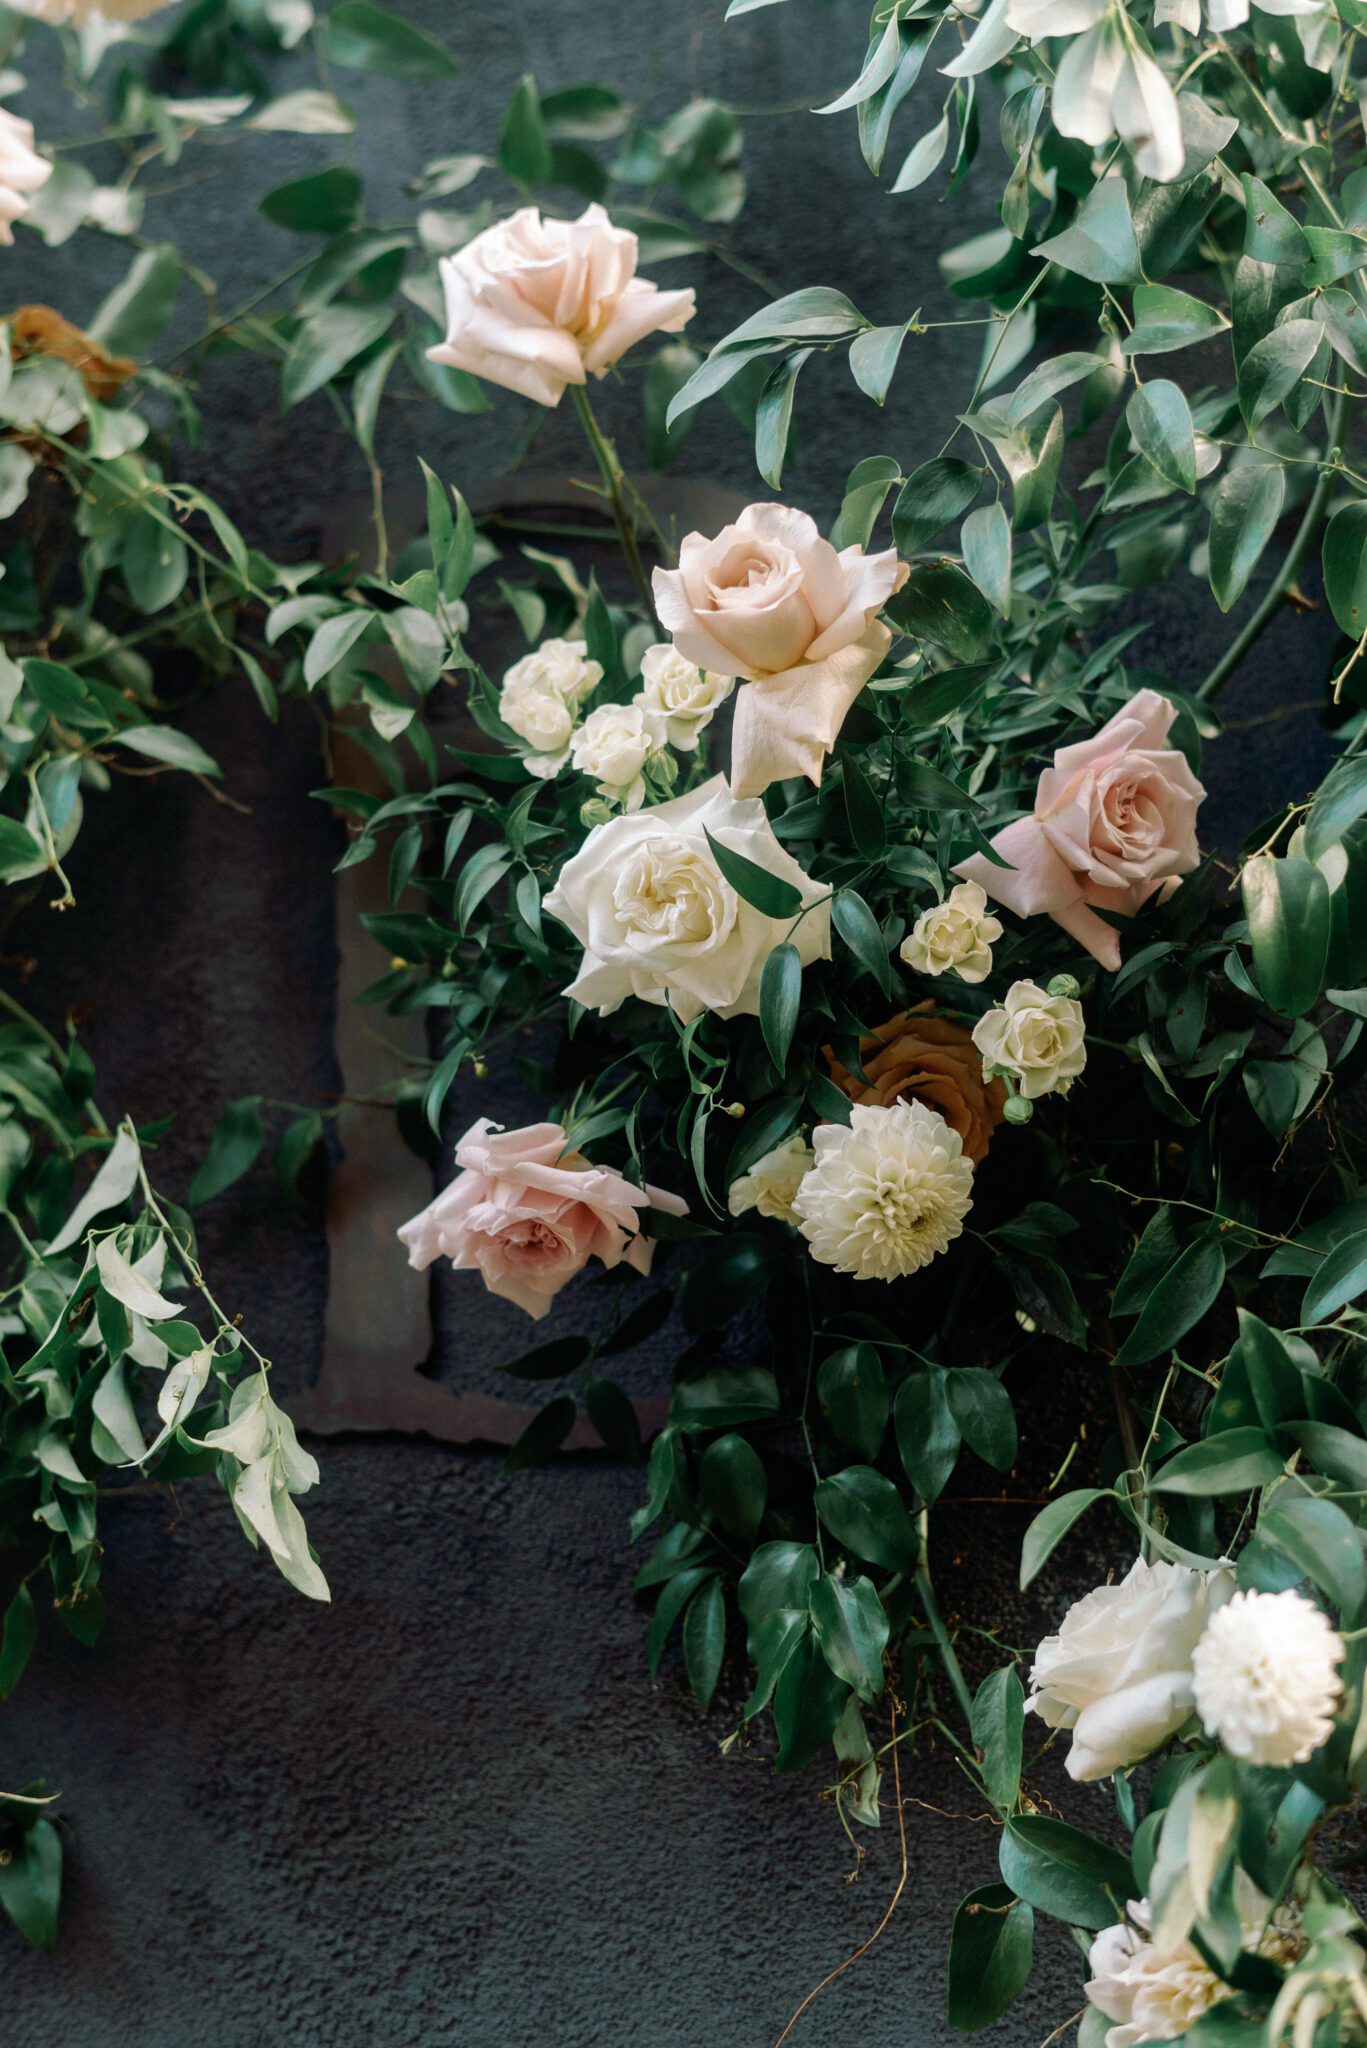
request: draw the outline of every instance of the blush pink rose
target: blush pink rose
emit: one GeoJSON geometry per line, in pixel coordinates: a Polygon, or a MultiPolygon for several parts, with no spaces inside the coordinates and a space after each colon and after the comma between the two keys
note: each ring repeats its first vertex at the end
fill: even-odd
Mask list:
{"type": "Polygon", "coordinates": [[[478,1120],[456,1145],[457,1176],[420,1214],[398,1230],[413,1269],[423,1270],[439,1257],[449,1257],[455,1270],[478,1270],[490,1291],[514,1302],[535,1319],[544,1318],[556,1293],[594,1257],[610,1268],[624,1260],[642,1275],[650,1271],[654,1242],[640,1234],[640,1212],[652,1206],[675,1215],[685,1215],[687,1205],[673,1194],[633,1186],[616,1168],[593,1166],[577,1152],[567,1150],[564,1127],[548,1122],[506,1132],[486,1118],[478,1120]]]}
{"type": "Polygon", "coordinates": [[[615,227],[602,207],[594,203],[574,222],[543,218],[535,208],[524,208],[473,238],[462,250],[440,262],[447,323],[446,338],[426,352],[433,361],[466,371],[550,407],[557,406],[567,385],[584,386],[589,372],[600,377],[649,332],[680,332],[694,311],[693,290],[662,291],[636,274],[638,243],[635,233],[615,227]]]}
{"type": "Polygon", "coordinates": [[[776,780],[800,774],[819,784],[824,763],[851,706],[887,652],[892,636],[876,615],[910,573],[892,549],[869,556],[856,544],[837,552],[806,513],[785,506],[756,503],[712,539],[695,532],[683,538],[677,569],[655,569],[653,583],[657,614],[683,658],[714,674],[747,679],[749,686],[736,695],[730,788],[737,798],[760,796],[776,780]]]}
{"type": "Polygon", "coordinates": [[[991,842],[996,852],[1012,864],[1008,870],[976,854],[956,866],[955,874],[980,884],[993,898],[1024,917],[1046,912],[1110,971],[1121,966],[1119,935],[1096,911],[1132,916],[1153,896],[1164,901],[1199,863],[1195,814],[1206,793],[1180,752],[1163,745],[1177,712],[1171,702],[1153,690],[1140,690],[1093,738],[1056,751],[1054,765],[1040,776],[1033,815],[1006,826],[991,842]]]}

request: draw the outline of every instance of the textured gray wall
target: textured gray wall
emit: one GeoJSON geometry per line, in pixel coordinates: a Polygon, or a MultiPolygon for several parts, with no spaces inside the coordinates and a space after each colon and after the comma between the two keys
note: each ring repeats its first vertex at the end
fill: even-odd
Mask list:
{"type": "MultiPolygon", "coordinates": [[[[0,1726],[0,1783],[48,1768],[73,1828],[63,1942],[54,1960],[34,1956],[0,1930],[5,2041],[84,2048],[440,2048],[765,2048],[809,1987],[873,1929],[896,1880],[896,1837],[885,1829],[857,1885],[817,1768],[780,1780],[753,1757],[716,1755],[740,1696],[738,1675],[704,1724],[671,1666],[651,1693],[624,1529],[639,1477],[591,1461],[504,1479],[494,1458],[411,1442],[330,1442],[309,1522],[335,1590],[332,1610],[311,1609],[245,1548],[222,1497],[207,1486],[108,1506],[110,1628],[93,1653],[46,1626],[36,1666],[0,1726]]],[[[87,999],[107,1099],[144,1116],[181,1106],[159,1170],[180,1189],[225,1098],[248,1090],[312,1101],[337,1086],[331,1047],[333,826],[305,793],[321,779],[314,730],[304,712],[269,730],[244,692],[225,691],[194,722],[252,816],[225,811],[190,785],[134,785],[93,808],[73,866],[81,908],[63,923],[31,916],[23,938],[40,963],[28,993],[46,1016],[87,999]]],[[[804,0],[721,27],[722,1],[665,8],[635,0],[405,0],[404,11],[449,37],[467,69],[451,90],[348,78],[376,218],[398,208],[400,179],[437,151],[489,147],[515,75],[533,66],[547,88],[597,74],[670,108],[692,88],[764,105],[825,95],[854,73],[865,9],[804,0]]],[[[780,287],[836,282],[876,319],[940,312],[933,249],[988,222],[971,190],[952,205],[880,197],[859,160],[851,116],[749,124],[751,199],[736,242],[780,287]]],[[[995,1871],[995,1834],[931,1810],[965,1811],[963,1778],[933,1750],[907,1759],[912,1882],[888,1934],[799,2024],[796,2047],[944,2045],[942,1961],[953,1904],[995,1871]]],[[[211,373],[233,414],[210,415],[201,471],[259,535],[301,546],[361,481],[319,402],[281,421],[266,377],[250,360],[211,373]]],[[[836,364],[809,367],[787,496],[829,508],[852,458],[886,448],[910,464],[932,452],[966,390],[978,340],[932,333],[880,416],[836,364]]],[[[264,1168],[207,1212],[206,1259],[224,1300],[244,1307],[294,1384],[317,1371],[326,1274],[321,1241],[289,1219],[264,1168]]],[[[223,278],[227,304],[288,258],[292,244],[245,211],[251,195],[321,159],[320,146],[278,137],[176,201],[180,234],[223,278]]],[[[988,1516],[968,1509],[940,1537],[947,1603],[1027,1644],[1066,1594],[1057,1577],[1026,1612],[1010,1590],[1024,1511],[988,1516]]],[[[1309,782],[1320,745],[1304,715],[1230,741],[1208,775],[1223,836],[1265,811],[1288,775],[1309,782]]],[[[422,409],[387,431],[386,467],[402,479],[416,450],[470,488],[489,483],[524,415],[507,405],[477,421],[422,409]]],[[[1326,626],[1287,617],[1268,635],[1230,710],[1244,719],[1317,694],[1325,668],[1326,626]]],[[[471,1286],[443,1293],[442,1376],[472,1384],[525,1342],[525,1324],[471,1286]]],[[[118,271],[118,251],[38,253],[23,239],[0,276],[80,317],[118,271]]],[[[1229,631],[1180,571],[1145,654],[1184,681],[1200,675],[1229,631]]],[[[992,2038],[1032,2048],[1077,2005],[1076,1963],[1057,1931],[1044,1931],[1036,1987],[992,2038]]],[[[679,467],[760,495],[740,438],[722,412],[704,418],[679,467]]],[[[750,311],[759,295],[726,272],[679,267],[666,281],[699,280],[707,340],[750,311]]],[[[1039,1458],[1072,1436],[1079,1396],[1071,1389],[1026,1392],[1039,1458]]],[[[535,466],[582,468],[568,419],[547,422],[535,466]]],[[[1106,1793],[1073,1794],[1076,1815],[1105,1825],[1106,1793]]],[[[635,391],[607,402],[626,435],[635,391]]],[[[1069,1554],[1079,1584],[1094,1563],[1069,1554]]]]}

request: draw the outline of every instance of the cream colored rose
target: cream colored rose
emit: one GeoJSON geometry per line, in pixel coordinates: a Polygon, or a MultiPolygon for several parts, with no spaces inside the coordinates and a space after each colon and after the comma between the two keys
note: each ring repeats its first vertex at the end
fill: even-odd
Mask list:
{"type": "Polygon", "coordinates": [[[1041,1641],[1031,1675],[1033,1691],[1028,1705],[1049,1727],[1072,1730],[1072,1744],[1065,1764],[1071,1777],[1084,1782],[1101,1779],[1146,1757],[1172,1737],[1194,1711],[1193,1655],[1213,1609],[1228,1598],[1234,1583],[1230,1572],[1205,1573],[1165,1562],[1150,1565],[1138,1558],[1123,1581],[1095,1589],[1069,1609],[1057,1633],[1041,1641]]]}
{"type": "Polygon", "coordinates": [[[13,240],[12,224],[29,210],[32,194],[42,187],[51,175],[53,165],[34,150],[34,128],[28,122],[0,108],[0,242],[11,244],[13,240]]]}
{"type": "Polygon", "coordinates": [[[513,665],[504,675],[498,707],[504,723],[533,751],[523,759],[528,770],[544,779],[555,775],[567,760],[579,706],[603,678],[601,664],[587,659],[585,641],[552,638],[513,665]]]}
{"type": "Polygon", "coordinates": [[[737,698],[732,744],[731,787],[737,796],[758,796],[775,781],[801,773],[817,783],[848,710],[891,645],[891,634],[875,615],[910,573],[892,549],[869,557],[857,544],[837,553],[806,513],[784,506],[756,504],[711,540],[696,531],[683,539],[677,569],[655,569],[653,581],[657,612],[679,654],[700,668],[750,682],[737,698]]]}
{"type": "Polygon", "coordinates": [[[723,1016],[758,1013],[759,982],[764,962],[776,945],[791,940],[804,964],[830,957],[829,899],[778,844],[760,802],[734,800],[720,775],[685,795],[594,827],[580,851],[567,861],[543,907],[569,927],[585,949],[581,970],[564,994],[606,1016],[633,994],[652,1004],[669,1005],[685,1023],[707,1009],[723,1016]],[[798,888],[813,908],[798,920],[769,918],[744,901],[724,878],[708,844],[707,836],[798,888]]]}
{"type": "MultiPolygon", "coordinates": [[[[1112,2023],[1102,2035],[1102,2048],[1138,2048],[1142,2044],[1179,2039],[1215,2004],[1231,1995],[1233,1987],[1215,1974],[1189,1938],[1155,1942],[1149,1900],[1129,1901],[1125,1920],[1098,1933],[1089,1952],[1090,1981],[1084,1986],[1088,2003],[1112,2023]]],[[[1240,1946],[1246,1955],[1258,1954],[1287,1968],[1304,1951],[1306,1944],[1291,1904],[1276,1907],[1236,1865],[1233,1882],[1233,1903],[1239,1919],[1240,1946]]],[[[1293,2038],[1270,2025],[1264,2038],[1280,2042],[1293,2038]]]]}
{"type": "Polygon", "coordinates": [[[461,251],[440,261],[447,322],[445,341],[427,350],[431,360],[465,371],[551,407],[558,404],[567,386],[584,386],[590,373],[600,377],[647,333],[680,331],[694,312],[693,290],[662,291],[637,275],[638,237],[614,226],[601,206],[593,203],[576,222],[542,218],[535,208],[525,208],[473,238],[461,251]]]}
{"type": "Polygon", "coordinates": [[[648,648],[640,661],[643,686],[635,700],[643,709],[664,719],[667,743],[679,752],[692,752],[697,748],[699,736],[734,689],[734,678],[701,669],[681,655],[670,643],[662,643],[648,648]]]}
{"type": "Polygon", "coordinates": [[[795,1133],[762,1156],[744,1174],[732,1182],[728,1192],[728,1210],[733,1219],[753,1210],[762,1216],[796,1225],[799,1219],[793,1203],[801,1181],[815,1163],[815,1154],[800,1133],[795,1133]]]}
{"type": "Polygon", "coordinates": [[[1003,1003],[987,1012],[975,1025],[972,1036],[986,1066],[1014,1077],[1021,1095],[1032,1101],[1051,1092],[1065,1093],[1086,1065],[1085,1027],[1081,1003],[1069,996],[1052,996],[1032,981],[1020,981],[1012,985],[1003,1003]]]}
{"type": "Polygon", "coordinates": [[[595,778],[600,795],[630,811],[638,810],[645,798],[644,764],[663,744],[663,723],[637,705],[606,704],[590,712],[575,734],[570,748],[573,768],[595,778]]]}
{"type": "Polygon", "coordinates": [[[986,894],[977,883],[960,883],[951,890],[947,900],[922,912],[899,950],[901,959],[915,972],[933,978],[950,971],[969,984],[985,981],[992,969],[992,944],[1001,937],[1003,928],[999,920],[988,912],[986,894]]]}

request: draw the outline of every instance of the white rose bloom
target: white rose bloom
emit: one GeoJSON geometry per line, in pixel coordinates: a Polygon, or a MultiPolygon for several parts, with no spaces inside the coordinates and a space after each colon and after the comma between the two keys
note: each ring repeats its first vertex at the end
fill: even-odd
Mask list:
{"type": "Polygon", "coordinates": [[[1147,1900],[1129,1903],[1130,1920],[1102,1930],[1094,1939],[1088,1956],[1092,1976],[1084,1988],[1089,2003],[1114,2023],[1103,2035],[1104,2048],[1137,2048],[1140,2043],[1176,2039],[1189,2030],[1216,2002],[1230,1995],[1230,1987],[1211,1970],[1188,1940],[1160,1950],[1148,1939],[1149,1915],[1147,1900]]]}
{"type": "MultiPolygon", "coordinates": [[[[1084,1987],[1089,2003],[1114,2023],[1103,2035],[1103,2048],[1137,2048],[1140,2043],[1177,2039],[1188,2031],[1212,2006],[1230,1994],[1231,1988],[1209,1968],[1193,1944],[1186,1940],[1159,1946],[1151,1940],[1151,1910],[1147,1900],[1129,1902],[1126,1921],[1100,1931],[1088,1952],[1092,1978],[1084,1987]]],[[[1242,1870],[1235,1870],[1234,1893],[1241,1923],[1243,1949],[1288,1964],[1305,1948],[1303,1938],[1286,1912],[1279,1912],[1269,1924],[1269,1902],[1242,1870]]]]}
{"type": "Polygon", "coordinates": [[[1195,1704],[1204,1727],[1231,1755],[1252,1763],[1278,1767],[1304,1762],[1330,1737],[1343,1688],[1337,1668],[1345,1654],[1345,1643],[1319,1608],[1294,1590],[1273,1594],[1240,1591],[1210,1620],[1194,1654],[1195,1704]]]}
{"type": "Polygon", "coordinates": [[[13,243],[12,223],[27,213],[32,194],[45,184],[52,172],[53,165],[35,152],[34,129],[30,123],[0,108],[0,243],[13,243]]]}
{"type": "Polygon", "coordinates": [[[650,755],[663,745],[663,723],[638,705],[605,704],[590,712],[573,737],[570,756],[575,769],[596,778],[599,792],[605,798],[619,803],[629,812],[639,809],[645,797],[644,766],[650,755]]]}
{"type": "Polygon", "coordinates": [[[530,771],[546,779],[556,774],[568,758],[578,707],[603,678],[601,665],[587,658],[585,641],[552,638],[514,664],[503,677],[498,708],[503,721],[533,752],[524,761],[530,771]]]}
{"type": "Polygon", "coordinates": [[[728,1210],[733,1219],[754,1210],[763,1216],[795,1225],[800,1221],[794,1204],[799,1185],[814,1164],[816,1155],[799,1132],[794,1134],[760,1157],[745,1174],[732,1182],[728,1195],[728,1210]]]}
{"type": "Polygon", "coordinates": [[[543,907],[566,924],[585,948],[581,971],[564,994],[606,1016],[631,995],[672,1009],[686,1023],[706,1009],[723,1016],[758,1013],[759,982],[764,962],[777,945],[789,940],[804,964],[830,957],[829,899],[778,843],[759,800],[732,798],[720,774],[683,797],[599,824],[563,868],[543,907]],[[812,909],[798,920],[769,918],[741,899],[722,875],[707,840],[708,831],[722,845],[798,888],[812,909]]]}
{"type": "Polygon", "coordinates": [[[890,1106],[856,1104],[849,1125],[823,1124],[813,1134],[816,1163],[800,1184],[793,1206],[814,1258],[858,1279],[892,1280],[919,1270],[961,1233],[963,1218],[972,1204],[973,1167],[963,1156],[961,1140],[939,1114],[918,1101],[900,1101],[890,1106]]]}
{"type": "Polygon", "coordinates": [[[646,711],[663,719],[669,745],[680,752],[695,751],[701,733],[735,688],[734,678],[698,668],[667,642],[649,647],[640,661],[643,687],[635,700],[646,711]]]}
{"type": "Polygon", "coordinates": [[[1146,1757],[1176,1733],[1192,1713],[1195,1702],[1191,1659],[1214,1606],[1229,1596],[1233,1577],[1227,1572],[1204,1573],[1162,1561],[1151,1566],[1138,1558],[1123,1581],[1093,1590],[1069,1609],[1057,1633],[1041,1641],[1031,1674],[1032,1692],[1028,1705],[1049,1727],[1071,1730],[1073,1740],[1065,1765],[1071,1777],[1083,1782],[1101,1779],[1146,1757]]]}
{"type": "Polygon", "coordinates": [[[971,1038],[986,1063],[1014,1077],[1022,1096],[1031,1101],[1051,1092],[1065,1093],[1086,1065],[1085,1027],[1081,1003],[1068,996],[1051,996],[1031,980],[1014,983],[1003,1002],[989,1011],[975,1024],[971,1038]]]}
{"type": "Polygon", "coordinates": [[[917,973],[934,977],[950,971],[967,983],[974,984],[984,981],[992,970],[992,944],[1002,936],[1003,927],[999,920],[988,912],[986,894],[978,883],[956,884],[945,901],[922,911],[900,949],[900,959],[917,973]]]}

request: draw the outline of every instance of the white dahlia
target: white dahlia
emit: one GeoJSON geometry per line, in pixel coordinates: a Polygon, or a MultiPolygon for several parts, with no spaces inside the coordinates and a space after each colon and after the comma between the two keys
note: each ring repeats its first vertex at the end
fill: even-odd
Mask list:
{"type": "Polygon", "coordinates": [[[1317,1605],[1292,1590],[1274,1594],[1241,1591],[1212,1616],[1193,1654],[1194,1700],[1203,1725],[1231,1755],[1256,1764],[1281,1767],[1306,1761],[1329,1737],[1343,1688],[1337,1668],[1345,1653],[1343,1640],[1317,1605]]]}
{"type": "Polygon", "coordinates": [[[973,1167],[963,1156],[961,1140],[940,1115],[917,1101],[902,1101],[890,1106],[854,1105],[850,1125],[824,1124],[814,1131],[815,1165],[802,1181],[792,1202],[799,1226],[817,1260],[860,1279],[893,1280],[919,1270],[958,1236],[972,1200],[973,1167]]]}

